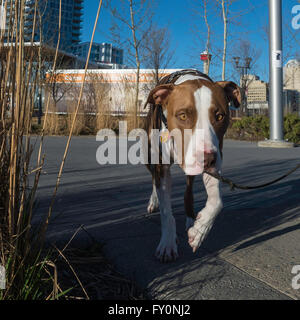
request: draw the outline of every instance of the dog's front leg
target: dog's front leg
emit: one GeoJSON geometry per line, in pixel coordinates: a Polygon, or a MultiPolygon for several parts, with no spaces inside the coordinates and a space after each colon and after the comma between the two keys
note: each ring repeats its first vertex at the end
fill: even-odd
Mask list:
{"type": "Polygon", "coordinates": [[[188,232],[189,243],[192,248],[194,253],[197,250],[208,234],[218,213],[222,210],[223,205],[221,195],[220,184],[219,180],[216,179],[211,176],[204,173],[203,176],[203,180],[206,190],[208,198],[205,206],[198,214],[194,223],[194,226],[189,229],[188,232]]]}
{"type": "Polygon", "coordinates": [[[160,206],[161,226],[161,239],[159,244],[156,250],[156,257],[162,261],[162,262],[166,262],[174,260],[178,257],[176,238],[176,223],[172,213],[171,202],[171,184],[170,165],[163,165],[162,172],[160,179],[160,183],[159,187],[157,191],[160,206]]]}
{"type": "Polygon", "coordinates": [[[152,178],[152,183],[153,189],[152,187],[152,192],[148,205],[147,210],[148,214],[154,213],[154,212],[158,211],[159,206],[159,202],[158,198],[156,185],[154,175],[152,178]]]}

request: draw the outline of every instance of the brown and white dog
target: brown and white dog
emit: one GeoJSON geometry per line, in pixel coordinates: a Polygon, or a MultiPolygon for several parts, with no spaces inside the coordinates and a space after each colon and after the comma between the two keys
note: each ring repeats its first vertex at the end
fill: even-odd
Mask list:
{"type": "MultiPolygon", "coordinates": [[[[236,108],[240,106],[241,98],[241,91],[235,83],[228,81],[213,82],[209,77],[195,70],[184,70],[184,72],[170,75],[162,79],[159,84],[150,93],[146,104],[150,104],[146,127],[149,139],[149,145],[151,149],[151,129],[155,128],[172,130],[177,129],[181,130],[192,129],[192,135],[185,137],[184,145],[188,146],[183,152],[181,166],[187,177],[184,201],[186,216],[186,230],[188,230],[188,241],[194,252],[197,250],[207,235],[213,224],[214,220],[223,207],[221,193],[220,184],[218,180],[203,172],[204,170],[221,172],[223,138],[229,123],[229,105],[231,101],[236,108]],[[194,177],[203,173],[203,181],[208,196],[205,207],[196,215],[194,214],[192,189],[194,177]],[[204,146],[204,150],[198,150],[194,146],[198,144],[204,146]],[[198,128],[205,133],[200,136],[196,134],[198,128]]],[[[148,168],[152,174],[153,190],[148,206],[148,213],[155,212],[159,207],[161,218],[161,238],[156,251],[156,257],[164,262],[175,260],[178,256],[177,246],[176,225],[171,206],[171,177],[169,164],[149,164],[148,168]]]]}

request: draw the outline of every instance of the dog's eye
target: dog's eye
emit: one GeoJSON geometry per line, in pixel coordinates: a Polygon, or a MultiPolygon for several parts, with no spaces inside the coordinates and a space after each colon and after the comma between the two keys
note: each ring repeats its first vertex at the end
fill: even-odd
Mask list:
{"type": "Polygon", "coordinates": [[[180,114],[178,116],[180,120],[185,121],[187,119],[187,115],[184,113],[180,114]]]}
{"type": "Polygon", "coordinates": [[[223,120],[224,119],[224,115],[222,114],[216,114],[216,120],[219,121],[223,120]]]}

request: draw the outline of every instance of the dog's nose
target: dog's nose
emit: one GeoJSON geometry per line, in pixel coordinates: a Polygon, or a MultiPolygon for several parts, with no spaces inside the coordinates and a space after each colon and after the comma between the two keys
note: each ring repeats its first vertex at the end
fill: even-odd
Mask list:
{"type": "Polygon", "coordinates": [[[217,157],[217,154],[214,152],[206,152],[205,150],[204,155],[204,169],[207,169],[215,166],[217,157]]]}

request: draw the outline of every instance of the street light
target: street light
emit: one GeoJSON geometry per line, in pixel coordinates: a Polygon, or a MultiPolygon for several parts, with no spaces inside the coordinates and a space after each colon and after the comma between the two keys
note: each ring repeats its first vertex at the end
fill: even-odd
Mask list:
{"type": "Polygon", "coordinates": [[[253,58],[247,57],[244,59],[244,65],[240,65],[239,62],[240,64],[240,60],[241,58],[237,56],[235,57],[233,57],[235,64],[236,68],[241,70],[241,75],[245,75],[247,74],[247,70],[251,68],[250,63],[251,65],[252,59],[253,58]]]}
{"type": "MultiPolygon", "coordinates": [[[[243,89],[245,93],[246,89],[247,81],[246,76],[248,73],[248,68],[250,71],[252,59],[253,58],[247,57],[244,60],[244,64],[242,65],[240,65],[241,58],[237,56],[232,58],[234,59],[236,69],[240,69],[240,77],[242,89],[243,89]]],[[[246,102],[246,96],[247,95],[243,94],[242,107],[243,114],[246,114],[247,109],[246,102]]]]}
{"type": "Polygon", "coordinates": [[[232,58],[234,59],[237,69],[239,64],[240,58],[240,57],[234,57],[232,58]]]}
{"type": "Polygon", "coordinates": [[[248,57],[246,57],[245,60],[246,68],[250,69],[250,65],[252,61],[252,58],[248,57]]]}
{"type": "Polygon", "coordinates": [[[270,76],[269,75],[270,86],[270,139],[266,141],[260,141],[257,146],[266,147],[289,148],[294,147],[293,143],[284,141],[283,124],[283,103],[282,99],[283,93],[283,83],[282,60],[282,0],[269,0],[269,64],[270,76]]]}

